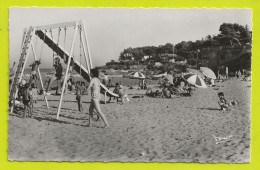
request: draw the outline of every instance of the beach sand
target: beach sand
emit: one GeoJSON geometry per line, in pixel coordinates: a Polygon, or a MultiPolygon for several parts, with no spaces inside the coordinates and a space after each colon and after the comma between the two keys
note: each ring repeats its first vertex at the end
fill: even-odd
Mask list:
{"type": "Polygon", "coordinates": [[[19,111],[9,115],[9,143],[8,150],[9,160],[26,161],[90,161],[155,162],[190,162],[213,163],[223,162],[228,163],[245,163],[250,162],[250,127],[251,123],[250,112],[250,104],[251,82],[247,82],[235,79],[232,79],[222,83],[216,83],[218,91],[211,87],[206,89],[197,89],[196,93],[191,97],[174,97],[173,99],[153,98],[148,97],[140,98],[131,98],[135,94],[144,94],[145,90],[128,90],[130,101],[122,105],[118,103],[114,100],[110,103],[104,104],[101,101],[101,107],[110,125],[110,128],[103,128],[103,121],[92,121],[91,127],[88,127],[88,108],[90,104],[90,96],[83,96],[83,106],[85,110],[80,113],[77,110],[77,103],[73,94],[67,94],[64,98],[60,118],[56,121],[56,114],[60,96],[48,96],[50,110],[47,109],[43,100],[43,96],[39,96],[39,100],[35,106],[33,118],[20,118],[19,111]],[[231,101],[236,99],[240,102],[238,106],[234,106],[231,111],[219,111],[217,92],[223,91],[227,100],[231,101]],[[222,141],[217,141],[215,137],[221,137],[222,139],[216,138],[222,141]]]}

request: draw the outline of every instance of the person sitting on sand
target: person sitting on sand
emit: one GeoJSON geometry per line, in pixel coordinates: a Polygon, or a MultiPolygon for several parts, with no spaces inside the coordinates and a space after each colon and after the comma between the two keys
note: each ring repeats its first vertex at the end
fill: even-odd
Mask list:
{"type": "Polygon", "coordinates": [[[171,98],[171,93],[166,86],[165,88],[163,88],[161,96],[161,98],[171,98]]]}
{"type": "Polygon", "coordinates": [[[158,84],[159,84],[161,88],[164,84],[165,82],[165,76],[163,75],[159,80],[158,84]]]}
{"type": "MultiPolygon", "coordinates": [[[[119,92],[120,84],[118,83],[115,84],[115,90],[114,88],[113,93],[118,94],[119,94],[119,92]]],[[[108,102],[110,102],[112,98],[112,96],[110,96],[110,98],[108,102]]],[[[116,97],[113,97],[113,99],[114,101],[116,97]]],[[[117,97],[117,101],[118,103],[118,99],[117,97]]]]}
{"type": "Polygon", "coordinates": [[[107,87],[113,87],[114,85],[113,83],[112,85],[112,80],[110,78],[108,81],[107,87]]]}
{"type": "Polygon", "coordinates": [[[172,95],[179,95],[179,91],[178,90],[175,86],[176,85],[171,84],[168,88],[168,89],[172,95]]]}
{"type": "Polygon", "coordinates": [[[227,101],[224,96],[224,93],[223,92],[219,92],[218,94],[219,100],[218,104],[220,105],[222,111],[230,110],[229,105],[227,101]]]}
{"type": "Polygon", "coordinates": [[[150,87],[149,90],[148,88],[145,94],[145,95],[150,96],[152,95],[153,91],[150,87]]]}
{"type": "Polygon", "coordinates": [[[214,79],[210,78],[209,83],[210,81],[209,87],[212,87],[213,86],[214,88],[215,84],[214,79]]]}
{"type": "MultiPolygon", "coordinates": [[[[98,116],[100,116],[103,121],[104,122],[106,127],[109,127],[109,125],[105,117],[105,116],[101,110],[100,105],[100,101],[101,97],[100,92],[100,87],[101,83],[99,77],[99,71],[96,67],[95,69],[91,69],[90,73],[92,78],[89,85],[87,89],[87,92],[91,91],[91,103],[89,108],[89,112],[90,118],[94,118],[93,117],[94,109],[96,109],[98,116]]],[[[90,119],[89,120],[89,126],[90,124],[90,119]]]]}
{"type": "Polygon", "coordinates": [[[186,86],[184,88],[185,93],[182,93],[182,96],[187,96],[191,97],[194,93],[195,89],[195,86],[190,84],[186,84],[186,86]]]}
{"type": "Polygon", "coordinates": [[[157,89],[154,93],[154,96],[152,97],[161,98],[162,94],[163,93],[158,90],[157,89]]]}

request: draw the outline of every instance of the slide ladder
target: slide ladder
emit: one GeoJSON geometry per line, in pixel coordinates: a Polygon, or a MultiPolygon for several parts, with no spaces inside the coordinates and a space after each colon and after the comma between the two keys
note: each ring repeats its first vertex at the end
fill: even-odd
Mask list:
{"type": "Polygon", "coordinates": [[[29,51],[31,47],[31,41],[34,34],[34,28],[32,27],[28,27],[30,28],[26,30],[25,37],[23,38],[21,54],[20,57],[19,62],[16,69],[9,93],[9,106],[11,103],[11,113],[13,110],[13,108],[15,104],[15,100],[17,96],[19,83],[21,82],[21,78],[23,74],[25,67],[25,63],[28,57],[29,51]]]}

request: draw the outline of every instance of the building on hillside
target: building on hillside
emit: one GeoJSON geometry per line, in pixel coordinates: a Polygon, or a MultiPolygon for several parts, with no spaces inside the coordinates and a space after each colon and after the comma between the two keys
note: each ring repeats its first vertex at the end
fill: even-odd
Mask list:
{"type": "Polygon", "coordinates": [[[137,65],[131,65],[128,67],[132,70],[141,70],[144,69],[142,70],[147,69],[147,65],[141,64],[137,65]]]}
{"type": "Polygon", "coordinates": [[[251,64],[251,45],[244,45],[242,46],[217,46],[213,47],[203,48],[200,50],[199,58],[201,59],[201,66],[210,67],[208,68],[215,69],[216,67],[223,66],[228,66],[238,64],[242,62],[250,62],[251,64]]]}

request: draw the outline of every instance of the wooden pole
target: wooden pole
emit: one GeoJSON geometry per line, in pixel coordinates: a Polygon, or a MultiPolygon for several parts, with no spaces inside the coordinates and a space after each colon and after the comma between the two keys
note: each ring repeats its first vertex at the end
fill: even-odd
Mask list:
{"type": "Polygon", "coordinates": [[[57,118],[56,116],[57,120],[59,118],[61,106],[63,97],[66,84],[68,71],[70,66],[71,60],[73,53],[75,42],[78,29],[78,22],[76,22],[74,35],[73,38],[72,44],[70,52],[68,61],[66,70],[63,82],[62,90],[60,99],[58,109],[57,118]]]}
{"type": "MultiPolygon", "coordinates": [[[[49,110],[49,107],[46,95],[42,80],[42,79],[39,67],[38,67],[37,71],[40,79],[41,86],[43,90],[44,94],[44,99],[47,107],[49,110]]],[[[31,43],[31,45],[34,57],[34,58],[36,62],[37,58],[35,51],[34,45],[31,43]]]]}

